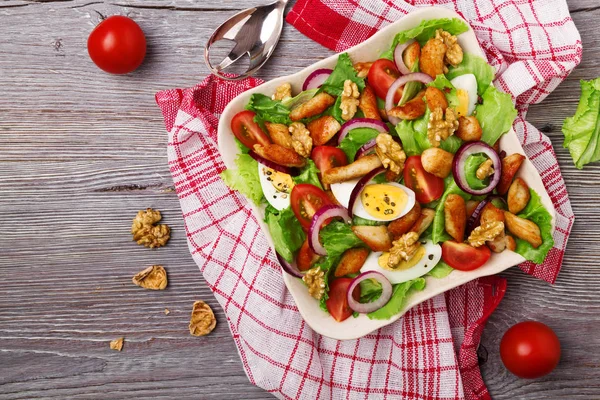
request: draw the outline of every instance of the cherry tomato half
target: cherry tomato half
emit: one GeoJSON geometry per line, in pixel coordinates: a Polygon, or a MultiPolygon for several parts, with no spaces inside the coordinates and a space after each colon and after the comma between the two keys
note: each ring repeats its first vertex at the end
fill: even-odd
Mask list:
{"type": "Polygon", "coordinates": [[[308,237],[304,242],[299,251],[296,257],[297,268],[301,271],[306,271],[310,269],[320,258],[317,254],[312,251],[310,247],[308,241],[308,237]]]}
{"type": "Polygon", "coordinates": [[[491,255],[490,249],[485,245],[478,248],[473,247],[465,243],[460,243],[453,241],[447,241],[442,244],[442,258],[448,265],[455,269],[463,271],[470,271],[478,268],[485,264],[489,259],[491,255]]]}
{"type": "Polygon", "coordinates": [[[500,352],[501,358],[506,368],[517,377],[532,379],[541,377],[551,372],[557,365],[559,361],[561,352],[558,338],[551,328],[544,324],[536,321],[524,321],[513,326],[505,332],[500,344],[500,352]]]}
{"type": "Polygon", "coordinates": [[[441,197],[444,191],[444,180],[425,171],[422,165],[420,156],[410,156],[406,161],[403,174],[405,183],[405,185],[416,193],[416,200],[420,203],[425,204],[435,200],[441,197]]]}
{"type": "Polygon", "coordinates": [[[253,149],[254,144],[260,144],[264,146],[268,145],[270,142],[269,138],[262,130],[258,124],[254,121],[255,113],[247,110],[238,113],[232,118],[231,125],[231,130],[240,142],[250,149],[253,149]]]}
{"type": "Polygon", "coordinates": [[[106,72],[116,74],[125,74],[133,71],[138,68],[144,59],[146,52],[146,41],[144,33],[137,23],[128,17],[116,15],[107,18],[95,27],[89,36],[87,44],[89,54],[92,60],[98,67],[106,72]]]}
{"type": "Polygon", "coordinates": [[[335,167],[344,166],[348,164],[346,154],[340,149],[335,147],[329,146],[318,146],[313,149],[311,154],[311,158],[315,163],[321,174],[335,167]]]}
{"type": "MultiPolygon", "coordinates": [[[[348,318],[353,314],[353,310],[349,307],[347,299],[347,292],[349,287],[353,280],[353,278],[337,278],[329,283],[329,289],[328,298],[325,302],[328,310],[331,315],[336,321],[341,322],[348,318]]],[[[358,285],[354,290],[352,294],[357,301],[360,297],[360,286],[358,285]]]]}
{"type": "MultiPolygon", "coordinates": [[[[382,99],[385,100],[388,91],[393,82],[400,76],[400,73],[392,60],[384,59],[379,59],[373,63],[369,70],[367,78],[369,83],[373,88],[377,96],[382,99]]],[[[399,88],[395,95],[394,101],[396,104],[400,101],[402,94],[402,88],[399,88]]]]}
{"type": "Polygon", "coordinates": [[[291,193],[290,201],[292,209],[296,217],[304,228],[308,229],[311,224],[312,218],[317,211],[323,206],[333,204],[325,192],[316,186],[309,184],[299,184],[294,186],[291,193]]]}

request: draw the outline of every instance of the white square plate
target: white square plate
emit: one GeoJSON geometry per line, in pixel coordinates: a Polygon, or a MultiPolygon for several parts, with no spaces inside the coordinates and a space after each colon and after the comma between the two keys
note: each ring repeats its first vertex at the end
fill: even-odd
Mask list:
{"type": "MultiPolygon", "coordinates": [[[[426,288],[422,291],[412,293],[408,300],[404,311],[388,320],[371,320],[365,315],[361,315],[357,318],[350,318],[340,323],[319,308],[319,303],[309,295],[306,287],[301,280],[282,272],[284,281],[293,296],[301,314],[310,327],[320,334],[336,339],[343,340],[355,339],[396,321],[409,309],[435,296],[479,277],[497,274],[526,260],[518,254],[507,250],[499,254],[493,253],[489,261],[479,269],[470,272],[454,271],[443,279],[426,277],[426,288]]],[[[270,96],[281,83],[290,82],[294,93],[300,92],[305,78],[314,70],[320,68],[334,68],[339,55],[333,55],[308,67],[297,73],[272,80],[239,95],[229,103],[221,116],[218,129],[218,148],[227,168],[236,169],[234,161],[238,151],[230,126],[230,121],[235,114],[243,110],[253,93],[263,93],[270,96]]],[[[462,18],[454,12],[445,8],[432,7],[418,9],[386,27],[362,43],[347,50],[353,62],[376,60],[381,53],[390,47],[396,33],[415,27],[423,20],[438,18],[462,18]]],[[[552,216],[552,228],[555,223],[555,209],[543,185],[539,174],[529,159],[526,159],[518,173],[541,197],[542,202],[552,216]]],[[[485,58],[472,29],[458,36],[459,41],[465,52],[485,58]]],[[[500,146],[508,154],[516,153],[525,154],[513,129],[501,137],[500,146]]],[[[272,239],[264,222],[264,207],[256,207],[250,202],[256,218],[261,226],[274,252],[275,250],[272,239]]]]}

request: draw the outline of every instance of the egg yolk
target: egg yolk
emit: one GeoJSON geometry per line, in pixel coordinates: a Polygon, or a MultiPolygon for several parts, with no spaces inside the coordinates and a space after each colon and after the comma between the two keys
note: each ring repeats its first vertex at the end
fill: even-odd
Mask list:
{"type": "Polygon", "coordinates": [[[390,255],[389,251],[384,253],[378,258],[378,263],[380,267],[387,270],[394,271],[406,270],[416,265],[425,255],[426,251],[424,246],[420,246],[414,255],[410,260],[406,261],[402,261],[396,266],[393,268],[388,267],[388,260],[390,255]]]}
{"type": "Polygon", "coordinates": [[[264,167],[263,171],[267,177],[267,181],[269,181],[277,191],[285,193],[290,193],[294,185],[291,175],[276,171],[270,168],[264,167]]]}
{"type": "Polygon", "coordinates": [[[459,103],[457,108],[456,106],[456,110],[458,114],[458,116],[467,116],[468,112],[469,102],[469,96],[467,91],[462,89],[457,89],[457,93],[458,101],[459,103]]]}
{"type": "Polygon", "coordinates": [[[402,189],[391,185],[381,184],[372,184],[366,186],[361,193],[361,201],[364,208],[368,214],[381,220],[391,220],[397,218],[402,210],[405,208],[408,201],[408,196],[402,189]]]}

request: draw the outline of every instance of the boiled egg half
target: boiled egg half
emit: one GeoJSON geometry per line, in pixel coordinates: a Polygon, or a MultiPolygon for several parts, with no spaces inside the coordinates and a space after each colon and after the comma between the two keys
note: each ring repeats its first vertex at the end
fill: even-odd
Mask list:
{"type": "MultiPolygon", "coordinates": [[[[364,187],[359,196],[354,203],[353,210],[353,214],[365,219],[377,221],[391,221],[399,218],[407,214],[415,206],[415,193],[410,189],[396,182],[387,182],[379,184],[372,181],[364,187]]],[[[351,194],[359,179],[348,181],[331,185],[331,191],[340,204],[347,208],[350,200],[351,194]]]]}
{"type": "Polygon", "coordinates": [[[277,171],[258,162],[258,170],[260,183],[265,197],[272,206],[278,210],[282,210],[288,208],[290,204],[290,194],[294,185],[291,175],[277,171]]]}
{"type": "Polygon", "coordinates": [[[389,256],[389,252],[374,252],[370,253],[360,271],[362,272],[375,271],[382,273],[392,284],[400,283],[412,280],[425,275],[437,265],[441,258],[442,253],[441,246],[428,240],[423,242],[411,260],[402,262],[394,268],[390,268],[387,264],[389,256]]]}
{"type": "Polygon", "coordinates": [[[475,75],[471,74],[464,74],[466,75],[461,75],[451,80],[451,84],[457,89],[457,94],[459,105],[455,108],[459,116],[469,116],[474,112],[478,98],[477,89],[477,81],[475,75]]]}

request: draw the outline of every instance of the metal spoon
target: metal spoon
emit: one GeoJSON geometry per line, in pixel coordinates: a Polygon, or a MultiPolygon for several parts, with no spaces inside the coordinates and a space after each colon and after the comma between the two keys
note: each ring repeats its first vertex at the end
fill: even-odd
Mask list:
{"type": "Polygon", "coordinates": [[[283,24],[283,11],[288,0],[278,0],[272,3],[244,10],[235,15],[218,27],[205,45],[205,62],[212,73],[225,80],[238,80],[246,78],[256,72],[271,56],[279,40],[283,24]],[[224,39],[232,41],[236,44],[223,61],[214,67],[209,60],[210,47],[216,42],[224,39]],[[242,74],[234,77],[224,75],[222,71],[237,61],[245,54],[249,54],[250,60],[248,70],[242,74]]]}

